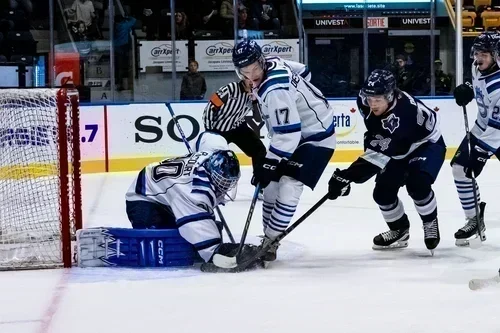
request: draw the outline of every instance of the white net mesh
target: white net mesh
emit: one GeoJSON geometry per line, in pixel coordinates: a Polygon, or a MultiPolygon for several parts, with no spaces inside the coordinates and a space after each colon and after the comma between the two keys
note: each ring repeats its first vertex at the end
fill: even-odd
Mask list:
{"type": "MultiPolygon", "coordinates": [[[[66,222],[61,214],[61,202],[60,159],[58,104],[58,89],[35,89],[24,90],[0,90],[0,270],[7,269],[35,268],[52,267],[62,265],[62,223],[74,223],[73,219],[66,222]]],[[[72,140],[71,102],[68,98],[63,109],[66,114],[67,123],[68,143],[72,140]]],[[[72,194],[73,176],[68,178],[69,201],[73,203],[72,194]]],[[[70,143],[67,148],[70,166],[72,161],[72,147],[70,143]]],[[[75,216],[71,208],[70,217],[75,216]]]]}

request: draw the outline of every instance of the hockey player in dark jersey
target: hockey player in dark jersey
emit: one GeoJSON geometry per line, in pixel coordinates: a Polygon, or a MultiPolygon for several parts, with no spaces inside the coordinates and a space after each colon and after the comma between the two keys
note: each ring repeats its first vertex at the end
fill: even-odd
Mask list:
{"type": "Polygon", "coordinates": [[[403,248],[408,246],[410,223],[398,194],[400,187],[405,186],[423,222],[425,245],[432,253],[440,241],[437,213],[437,203],[432,186],[440,170],[445,158],[446,147],[439,128],[439,120],[435,112],[407,93],[399,90],[395,87],[395,78],[391,72],[384,70],[374,70],[364,84],[357,99],[357,105],[363,117],[367,130],[364,141],[365,152],[345,170],[336,170],[329,182],[329,198],[334,199],[348,192],[350,183],[363,183],[377,174],[373,196],[390,230],[375,236],[373,249],[403,248]]]}
{"type": "Polygon", "coordinates": [[[484,32],[474,40],[470,55],[474,62],[472,66],[472,84],[468,82],[457,86],[453,93],[458,106],[465,106],[475,98],[477,104],[478,112],[475,124],[470,132],[472,151],[469,155],[469,142],[465,136],[451,162],[454,180],[467,223],[455,233],[456,246],[468,246],[470,239],[476,237],[479,224],[483,230],[481,242],[486,240],[485,232],[484,213],[485,203],[481,201],[479,189],[476,182],[477,203],[479,207],[479,216],[476,215],[476,203],[474,197],[472,175],[478,177],[490,157],[494,155],[500,160],[500,70],[497,63],[500,50],[499,45],[500,35],[496,32],[484,32]]]}

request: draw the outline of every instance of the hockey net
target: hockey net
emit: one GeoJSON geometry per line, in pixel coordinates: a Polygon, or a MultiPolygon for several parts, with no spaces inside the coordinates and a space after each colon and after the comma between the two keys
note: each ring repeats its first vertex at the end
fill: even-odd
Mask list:
{"type": "Polygon", "coordinates": [[[81,210],[81,198],[78,95],[77,90],[57,89],[0,89],[0,270],[70,267],[72,262],[71,241],[76,230],[81,228],[82,215],[81,210]]]}

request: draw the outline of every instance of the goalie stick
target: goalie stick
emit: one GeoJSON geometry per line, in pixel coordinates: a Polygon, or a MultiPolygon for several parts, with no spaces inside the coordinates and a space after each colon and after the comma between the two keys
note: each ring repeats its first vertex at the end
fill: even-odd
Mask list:
{"type": "MultiPolygon", "coordinates": [[[[225,261],[220,260],[219,264],[227,264],[224,268],[224,266],[215,267],[213,271],[205,270],[207,272],[241,272],[246,270],[249,268],[265,254],[270,247],[278,243],[295,229],[322,205],[328,198],[329,194],[326,194],[312,207],[275,239],[264,246],[253,256],[242,262],[238,263],[236,257],[225,257],[225,261]]],[[[219,255],[221,257],[225,256],[219,255]]]]}
{"type": "Polygon", "coordinates": [[[229,268],[236,267],[237,263],[237,259],[236,258],[240,255],[246,239],[247,234],[253,214],[260,190],[260,186],[258,183],[255,189],[254,194],[252,200],[247,217],[243,231],[238,249],[235,256],[226,256],[219,254],[215,254],[212,259],[212,261],[216,266],[225,268],[229,268]]]}
{"type": "Polygon", "coordinates": [[[487,287],[495,285],[500,283],[500,270],[499,268],[499,273],[495,276],[491,278],[483,279],[473,279],[469,281],[469,289],[474,291],[477,290],[483,289],[487,287]]]}
{"type": "MultiPolygon", "coordinates": [[[[482,241],[485,240],[485,235],[481,223],[482,223],[480,217],[480,212],[478,200],[477,189],[477,185],[475,176],[472,172],[471,176],[472,180],[472,185],[474,204],[475,212],[478,219],[478,223],[477,230],[478,237],[473,239],[469,240],[469,247],[473,249],[478,248],[482,246],[482,241]]],[[[469,126],[466,106],[463,106],[464,123],[465,127],[466,136],[468,143],[468,152],[470,157],[473,148],[471,142],[469,126]]]]}
{"type": "MultiPolygon", "coordinates": [[[[178,130],[181,135],[183,141],[188,150],[188,151],[191,155],[193,152],[181,127],[172,108],[169,104],[170,103],[165,103],[165,104],[171,115],[178,130]]],[[[217,212],[225,230],[229,238],[232,243],[236,243],[235,242],[234,238],[225,220],[219,207],[217,206],[216,205],[215,209],[217,212]]]]}

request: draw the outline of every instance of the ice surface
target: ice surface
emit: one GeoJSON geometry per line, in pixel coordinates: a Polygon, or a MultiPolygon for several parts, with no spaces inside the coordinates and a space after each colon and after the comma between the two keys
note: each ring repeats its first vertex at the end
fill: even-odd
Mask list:
{"type": "MultiPolygon", "coordinates": [[[[0,333],[106,333],[192,332],[197,333],[326,332],[330,333],[367,332],[443,333],[450,332],[500,333],[500,285],[472,293],[468,288],[468,281],[473,278],[486,278],[494,276],[500,266],[500,210],[498,198],[500,186],[500,164],[492,159],[480,177],[481,196],[488,204],[486,209],[487,241],[479,250],[455,247],[453,233],[463,225],[464,220],[448,163],[444,165],[435,187],[438,203],[442,242],[432,258],[425,248],[421,223],[405,189],[401,189],[401,198],[412,223],[409,248],[389,253],[371,250],[373,236],[387,229],[372,197],[373,182],[353,186],[350,197],[328,202],[284,240],[279,259],[266,270],[235,274],[202,274],[195,269],[147,270],[117,269],[83,269],[11,272],[0,272],[0,333]]],[[[135,173],[84,175],[84,220],[86,226],[129,226],[125,213],[124,195],[135,173]]],[[[234,234],[241,234],[253,189],[249,183],[251,170],[247,168],[243,174],[236,201],[221,208],[234,234]]],[[[314,193],[306,188],[295,217],[297,217],[313,205],[326,191],[328,178],[336,166],[330,166],[314,193]]],[[[254,240],[261,233],[259,204],[249,232],[249,239],[254,240]]]]}

